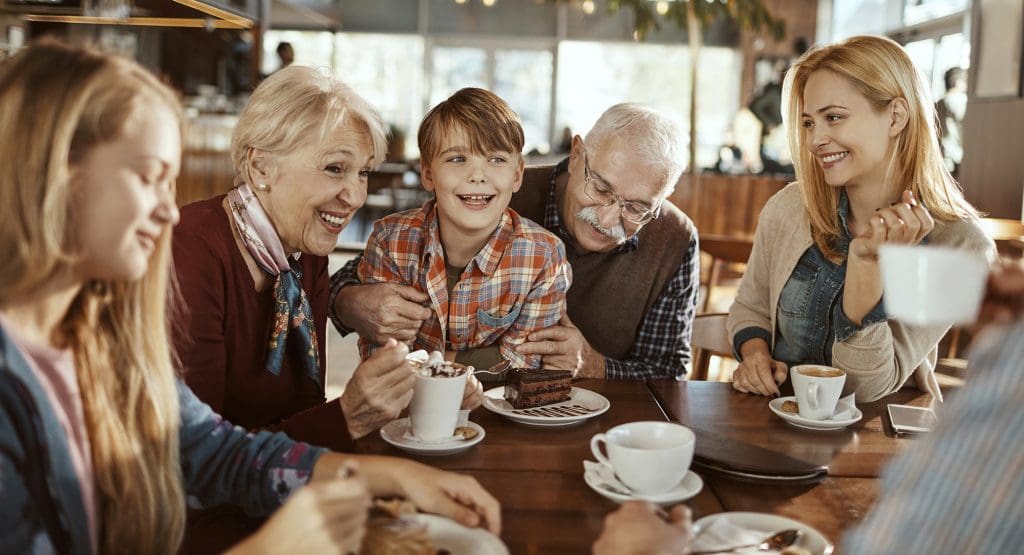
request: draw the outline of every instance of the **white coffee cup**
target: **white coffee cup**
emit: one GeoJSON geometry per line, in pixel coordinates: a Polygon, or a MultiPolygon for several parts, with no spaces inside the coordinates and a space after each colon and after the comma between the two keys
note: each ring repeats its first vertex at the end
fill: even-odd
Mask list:
{"type": "Polygon", "coordinates": [[[453,437],[469,371],[454,377],[431,377],[415,373],[414,393],[409,408],[409,416],[412,433],[418,439],[425,442],[435,442],[453,437]]]}
{"type": "Polygon", "coordinates": [[[846,373],[838,368],[820,365],[797,365],[790,368],[790,376],[799,408],[799,415],[803,418],[815,420],[824,420],[830,418],[834,413],[845,383],[846,373]]]}
{"type": "Polygon", "coordinates": [[[883,297],[885,310],[888,315],[904,323],[912,325],[954,325],[971,323],[976,319],[985,288],[989,265],[984,255],[964,250],[945,247],[917,245],[882,245],[879,250],[879,260],[883,283],[883,297]]]}
{"type": "Polygon", "coordinates": [[[621,481],[636,493],[646,495],[662,493],[671,489],[681,482],[691,464],[695,446],[695,434],[684,426],[669,422],[641,421],[619,425],[605,432],[594,435],[591,440],[591,450],[599,462],[610,466],[621,481]],[[603,442],[608,457],[601,452],[600,446],[603,442]]]}

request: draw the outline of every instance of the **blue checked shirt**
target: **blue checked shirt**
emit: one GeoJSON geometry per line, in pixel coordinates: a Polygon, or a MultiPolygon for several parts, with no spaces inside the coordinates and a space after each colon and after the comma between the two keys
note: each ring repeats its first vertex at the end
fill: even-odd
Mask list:
{"type": "MultiPolygon", "coordinates": [[[[698,238],[694,233],[687,246],[684,261],[645,317],[638,331],[628,358],[622,360],[605,357],[606,377],[612,379],[648,379],[667,378],[682,379],[691,358],[691,326],[695,312],[700,279],[698,238]]],[[[336,328],[344,335],[353,331],[342,324],[336,314],[333,301],[342,287],[361,283],[356,275],[361,255],[331,276],[330,293],[330,317],[336,328]]],[[[571,238],[562,225],[557,206],[555,181],[568,165],[566,160],[556,166],[551,176],[550,189],[543,216],[543,226],[565,242],[571,238]]],[[[634,234],[614,252],[630,252],[636,249],[640,238],[634,234]]],[[[523,214],[525,218],[535,214],[523,214]]]]}
{"type": "Polygon", "coordinates": [[[882,493],[876,506],[863,523],[846,536],[842,551],[851,554],[1020,554],[1024,545],[1024,441],[1024,320],[1019,320],[1002,334],[992,331],[978,336],[970,357],[971,379],[938,411],[939,423],[936,430],[913,442],[886,467],[880,489],[882,493]]]}

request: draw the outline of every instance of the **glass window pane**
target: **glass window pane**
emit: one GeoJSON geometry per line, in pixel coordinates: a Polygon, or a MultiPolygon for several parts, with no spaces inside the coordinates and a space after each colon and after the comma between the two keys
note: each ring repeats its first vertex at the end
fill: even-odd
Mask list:
{"type": "Polygon", "coordinates": [[[307,31],[281,31],[269,30],[264,36],[262,47],[263,52],[260,71],[265,76],[280,68],[280,60],[275,50],[281,42],[291,42],[295,55],[294,64],[316,67],[332,67],[332,60],[334,47],[333,40],[333,34],[329,32],[307,31]]]}
{"type": "Polygon", "coordinates": [[[933,66],[935,71],[932,84],[934,98],[939,99],[945,94],[944,74],[950,69],[956,67],[967,69],[970,65],[970,44],[961,32],[941,37],[938,41],[935,50],[933,66]]]}
{"type": "Polygon", "coordinates": [[[832,2],[832,41],[838,41],[858,34],[883,34],[886,29],[886,0],[843,0],[832,2]]]}
{"type": "Polygon", "coordinates": [[[904,25],[912,25],[949,15],[965,10],[968,6],[968,0],[905,0],[904,9],[904,25]]]}
{"type": "Polygon", "coordinates": [[[431,51],[432,72],[430,84],[430,99],[429,106],[434,106],[445,99],[458,90],[465,87],[475,87],[488,88],[487,77],[487,52],[481,48],[436,46],[431,51]]]}
{"type": "MultiPolygon", "coordinates": [[[[690,83],[689,78],[689,53],[685,46],[564,41],[559,46],[557,117],[556,130],[568,126],[575,134],[585,134],[604,110],[616,103],[629,101],[649,104],[681,122],[688,133],[690,83]]],[[[739,92],[742,60],[738,51],[728,48],[706,47],[701,50],[699,81],[697,149],[698,163],[702,166],[713,165],[730,122],[739,107],[739,92]]]]}
{"type": "MultiPolygon", "coordinates": [[[[935,43],[934,39],[926,39],[918,41],[907,43],[904,47],[915,66],[920,72],[925,82],[931,86],[933,82],[934,67],[933,67],[935,48],[935,43]]],[[[933,97],[935,91],[932,91],[933,97]]]]}
{"type": "Polygon", "coordinates": [[[337,55],[335,64],[336,74],[379,110],[386,124],[393,127],[392,132],[404,133],[406,157],[414,156],[416,149],[416,133],[423,114],[422,100],[425,89],[423,73],[424,53],[424,39],[418,35],[372,34],[366,33],[338,33],[336,37],[337,55]]]}
{"type": "Polygon", "coordinates": [[[543,154],[550,152],[550,121],[553,56],[552,52],[547,50],[501,49],[495,52],[494,77],[494,92],[503,98],[518,113],[523,125],[525,137],[524,153],[535,150],[543,154]]]}

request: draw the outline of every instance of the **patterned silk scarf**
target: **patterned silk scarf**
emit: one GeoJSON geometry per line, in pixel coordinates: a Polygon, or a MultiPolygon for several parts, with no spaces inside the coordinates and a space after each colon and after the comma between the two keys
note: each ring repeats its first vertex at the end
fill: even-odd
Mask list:
{"type": "Polygon", "coordinates": [[[322,386],[319,370],[318,346],[310,304],[300,282],[302,275],[297,263],[298,253],[293,256],[286,255],[282,243],[266,212],[248,184],[243,184],[228,193],[227,198],[237,230],[247,250],[262,270],[275,279],[274,289],[275,309],[274,320],[269,340],[266,370],[279,377],[286,350],[286,343],[289,339],[296,342],[302,353],[302,364],[308,376],[318,385],[322,386]]]}

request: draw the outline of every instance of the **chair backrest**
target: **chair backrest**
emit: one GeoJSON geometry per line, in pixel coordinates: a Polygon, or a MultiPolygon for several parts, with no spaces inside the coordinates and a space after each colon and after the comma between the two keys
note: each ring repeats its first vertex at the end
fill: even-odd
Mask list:
{"type": "Polygon", "coordinates": [[[996,218],[981,218],[980,223],[988,236],[995,242],[1000,255],[1020,258],[1022,253],[1022,245],[1024,245],[1024,222],[1019,220],[996,218]]]}
{"type": "Polygon", "coordinates": [[[701,234],[699,238],[700,250],[707,253],[713,258],[711,264],[706,285],[706,294],[701,308],[701,312],[707,312],[710,308],[710,303],[712,291],[718,284],[722,266],[727,263],[746,263],[752,250],[753,240],[748,237],[739,237],[701,234]]]}
{"type": "Polygon", "coordinates": [[[690,379],[699,380],[706,380],[711,356],[733,357],[732,346],[726,326],[727,313],[707,313],[695,315],[691,331],[691,346],[693,353],[693,364],[690,379]]]}

